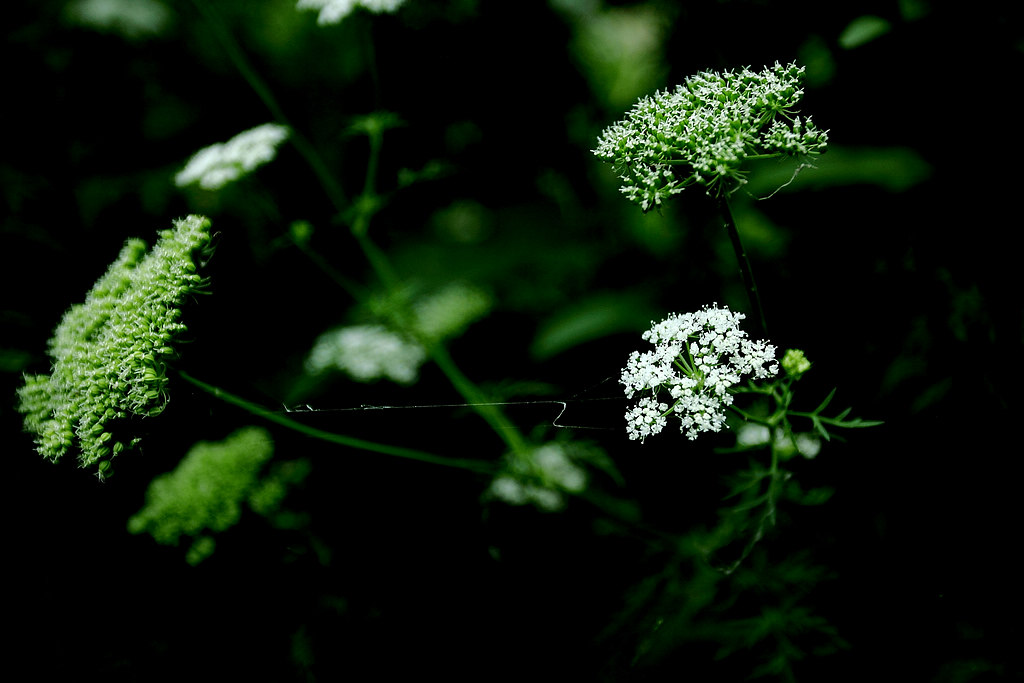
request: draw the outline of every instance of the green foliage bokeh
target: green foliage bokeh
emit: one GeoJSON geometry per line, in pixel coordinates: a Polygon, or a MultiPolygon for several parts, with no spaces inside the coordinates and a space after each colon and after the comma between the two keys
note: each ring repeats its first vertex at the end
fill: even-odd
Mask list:
{"type": "Polygon", "coordinates": [[[219,233],[207,296],[189,304],[188,332],[179,349],[190,371],[278,411],[306,405],[344,410],[290,416],[317,428],[455,455],[499,459],[503,445],[467,411],[434,367],[408,388],[307,375],[302,366],[319,335],[390,311],[337,211],[292,141],[271,164],[219,192],[175,188],[173,177],[196,151],[275,118],[226,53],[215,26],[186,0],[138,0],[141,15],[82,23],[83,3],[14,1],[4,15],[8,105],[0,113],[11,135],[0,163],[0,238],[10,266],[0,270],[0,377],[9,400],[0,407],[10,495],[14,644],[41,678],[178,679],[212,671],[255,680],[333,680],[373,669],[381,679],[444,670],[451,680],[549,675],[567,680],[743,679],[756,670],[770,679],[860,681],[884,672],[895,680],[1018,680],[1022,596],[1016,569],[1013,433],[1020,407],[1022,325],[1012,192],[1020,175],[1011,150],[992,144],[1016,118],[1015,85],[1022,70],[1020,9],[1014,3],[862,2],[634,2],[411,0],[395,15],[358,12],[335,27],[322,27],[291,0],[207,2],[352,200],[364,187],[369,138],[349,129],[387,113],[372,234],[417,298],[461,281],[487,296],[486,314],[450,338],[452,354],[495,401],[523,401],[506,409],[513,423],[546,439],[563,429],[613,455],[616,476],[597,474],[595,488],[623,495],[617,515],[603,516],[578,500],[556,515],[480,502],[487,480],[314,443],[271,426],[275,454],[264,479],[213,518],[194,505],[163,533],[202,556],[212,548],[210,531],[247,505],[271,525],[236,523],[194,568],[125,527],[150,482],[173,468],[198,441],[213,442],[251,418],[167,374],[168,402],[158,420],[125,418],[143,452],[118,460],[118,474],[101,485],[66,463],[55,466],[38,458],[15,405],[23,377],[53,372],[45,347],[55,325],[127,241],[191,213],[210,215],[219,233]],[[748,453],[715,453],[712,441],[683,451],[673,438],[633,448],[626,443],[617,373],[649,322],[716,301],[739,310],[746,304],[731,249],[699,187],[659,214],[642,214],[619,194],[616,175],[590,153],[599,134],[637,99],[700,72],[794,62],[807,66],[804,108],[829,135],[829,151],[794,178],[794,166],[763,159],[752,166],[732,209],[759,278],[773,344],[803,349],[815,365],[800,382],[808,397],[829,395],[887,423],[798,462],[800,486],[778,512],[782,531],[730,576],[696,563],[700,528],[714,528],[723,474],[745,464],[748,453]],[[281,509],[283,490],[303,479],[296,515],[281,509]],[[356,283],[379,308],[355,306],[340,284],[356,283]],[[358,410],[367,405],[418,406],[401,410],[358,410]]]}

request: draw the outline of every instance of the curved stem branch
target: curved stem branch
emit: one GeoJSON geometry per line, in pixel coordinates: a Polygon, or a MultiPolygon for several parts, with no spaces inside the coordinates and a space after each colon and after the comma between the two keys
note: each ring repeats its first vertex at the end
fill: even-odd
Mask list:
{"type": "MultiPolygon", "coordinates": [[[[434,362],[465,401],[496,433],[513,453],[524,453],[528,447],[525,439],[499,408],[491,402],[459,368],[441,340],[418,339],[434,362]]],[[[386,254],[373,242],[368,233],[373,210],[376,205],[375,180],[382,144],[382,131],[376,130],[370,133],[371,144],[363,197],[356,204],[356,214],[351,225],[352,233],[376,275],[390,292],[395,293],[401,290],[401,281],[386,254]]],[[[403,326],[412,331],[413,326],[403,319],[403,326]]]]}
{"type": "Polygon", "coordinates": [[[255,403],[249,401],[200,380],[180,370],[179,375],[187,381],[219,399],[243,409],[255,415],[311,437],[355,449],[379,453],[433,464],[491,474],[493,466],[487,463],[474,460],[444,457],[418,450],[378,443],[334,433],[309,426],[255,403]]]}

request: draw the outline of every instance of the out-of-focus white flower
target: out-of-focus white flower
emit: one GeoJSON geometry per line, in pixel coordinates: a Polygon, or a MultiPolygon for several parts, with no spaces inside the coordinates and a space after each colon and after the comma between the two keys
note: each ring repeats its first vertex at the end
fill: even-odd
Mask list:
{"type": "Polygon", "coordinates": [[[322,25],[337,24],[354,11],[356,7],[362,7],[374,13],[394,13],[406,0],[298,0],[296,8],[306,10],[319,10],[318,24],[322,25]]]}
{"type": "Polygon", "coordinates": [[[745,422],[736,430],[737,446],[747,448],[768,444],[771,438],[771,431],[767,426],[750,422],[745,422]]]}
{"type": "Polygon", "coordinates": [[[558,511],[565,507],[565,493],[579,493],[587,487],[587,475],[585,470],[573,461],[573,454],[570,448],[561,444],[550,442],[525,453],[506,457],[504,470],[493,480],[488,490],[489,495],[512,505],[532,504],[542,511],[558,511]]]}
{"type": "Polygon", "coordinates": [[[267,123],[239,134],[226,142],[215,144],[198,151],[175,177],[175,184],[181,187],[196,184],[207,190],[216,190],[250,172],[259,166],[270,161],[275,157],[277,148],[288,136],[289,132],[287,128],[277,124],[267,123]]]}
{"type": "Polygon", "coordinates": [[[816,457],[821,449],[821,440],[812,433],[803,433],[787,434],[785,430],[780,427],[775,430],[775,447],[786,459],[797,453],[809,459],[816,457]]]}
{"type": "Polygon", "coordinates": [[[734,400],[729,389],[739,383],[745,374],[757,379],[766,378],[778,372],[774,346],[764,341],[751,341],[738,325],[745,315],[712,305],[694,313],[673,314],[644,333],[643,338],[656,346],[654,351],[632,353],[619,379],[628,398],[643,394],[635,406],[626,412],[628,438],[644,440],[649,435],[658,433],[666,426],[669,415],[679,417],[682,432],[691,440],[704,431],[719,431],[725,420],[724,410],[734,400]]]}
{"type": "Polygon", "coordinates": [[[98,31],[116,33],[130,40],[137,40],[161,34],[171,22],[172,14],[166,5],[158,0],[77,0],[66,5],[65,15],[69,21],[98,31]]]}
{"type": "Polygon", "coordinates": [[[306,361],[306,368],[310,373],[317,374],[331,368],[341,370],[357,381],[367,382],[383,377],[401,384],[410,384],[416,381],[419,368],[426,359],[427,353],[420,345],[399,336],[380,325],[362,325],[340,328],[320,335],[306,361]]]}
{"type": "Polygon", "coordinates": [[[413,323],[417,333],[430,340],[440,340],[459,336],[471,323],[487,314],[492,305],[491,297],[481,289],[469,284],[456,282],[416,301],[413,305],[413,323]]]}
{"type": "Polygon", "coordinates": [[[812,459],[817,456],[821,449],[821,440],[813,435],[805,433],[800,433],[796,435],[796,448],[799,453],[808,459],[812,459]]]}

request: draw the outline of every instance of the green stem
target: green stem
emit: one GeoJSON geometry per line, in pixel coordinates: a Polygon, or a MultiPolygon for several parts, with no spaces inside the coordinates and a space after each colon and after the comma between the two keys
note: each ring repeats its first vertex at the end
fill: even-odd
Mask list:
{"type": "Polygon", "coordinates": [[[481,418],[485,420],[489,425],[514,453],[525,453],[528,449],[528,445],[516,426],[510,422],[503,412],[467,377],[455,363],[445,347],[439,343],[428,343],[426,347],[431,358],[447,377],[452,385],[481,418]]]}
{"type": "Polygon", "coordinates": [[[228,403],[239,407],[255,415],[311,437],[351,448],[373,452],[439,465],[458,468],[483,473],[490,473],[494,470],[490,464],[474,460],[444,457],[418,450],[378,443],[334,433],[311,427],[286,416],[244,399],[200,380],[182,371],[178,371],[181,377],[195,386],[228,403]]]}
{"type": "Polygon", "coordinates": [[[336,210],[341,211],[346,205],[346,196],[341,186],[335,179],[313,145],[291,124],[270,89],[249,63],[242,50],[217,14],[205,0],[193,0],[193,4],[208,22],[229,58],[245,80],[268,109],[277,122],[289,128],[291,142],[308,163],[329,197],[336,210]]]}
{"type": "Polygon", "coordinates": [[[301,240],[293,239],[293,243],[326,275],[358,302],[365,299],[365,294],[360,286],[343,275],[327,262],[320,254],[309,248],[308,244],[301,240]]]}
{"type": "MultiPolygon", "coordinates": [[[[528,448],[526,440],[498,407],[494,405],[462,371],[440,341],[425,339],[419,339],[431,358],[466,402],[496,433],[513,453],[525,453],[528,448]]],[[[388,290],[393,294],[401,291],[401,281],[386,255],[368,236],[373,209],[377,204],[374,186],[382,144],[382,132],[374,130],[370,136],[370,153],[363,196],[357,206],[357,213],[351,225],[352,233],[377,276],[388,290]]],[[[405,329],[414,329],[407,321],[403,321],[405,329]]]]}
{"type": "MultiPolygon", "coordinates": [[[[241,49],[215,13],[204,0],[193,0],[200,13],[207,19],[229,57],[243,77],[279,122],[290,127],[292,141],[314,172],[337,211],[341,214],[349,205],[343,190],[312,145],[291,125],[270,89],[251,66],[241,49]]],[[[375,179],[379,162],[383,131],[373,131],[370,135],[370,151],[367,174],[362,196],[358,200],[351,230],[376,274],[392,293],[400,290],[400,281],[387,258],[368,237],[369,224],[376,207],[375,179]]],[[[513,424],[494,405],[480,405],[487,402],[482,393],[459,369],[440,343],[430,343],[425,345],[431,357],[456,389],[473,408],[497,433],[514,452],[525,452],[527,443],[513,424]]],[[[312,429],[271,412],[275,421],[308,429],[312,429]]],[[[317,438],[349,438],[315,430],[311,431],[322,434],[317,438]]],[[[352,291],[346,283],[339,282],[347,290],[352,291]]],[[[349,445],[360,440],[352,440],[349,445]]]]}
{"type": "MultiPolygon", "coordinates": [[[[525,452],[527,448],[526,442],[517,429],[497,406],[490,404],[491,402],[459,368],[442,343],[436,341],[420,339],[430,357],[470,407],[488,423],[511,450],[518,453],[525,452]]],[[[353,224],[353,233],[376,274],[388,290],[394,293],[400,290],[400,281],[385,254],[372,242],[367,233],[369,219],[362,220],[360,215],[353,224]],[[357,231],[356,224],[362,228],[357,231]]],[[[411,329],[411,325],[406,324],[407,329],[411,329]]]]}
{"type": "Polygon", "coordinates": [[[727,199],[723,196],[719,196],[717,202],[721,221],[728,234],[735,253],[744,285],[747,291],[749,302],[752,310],[758,317],[762,333],[767,336],[767,324],[750,263],[742,243],[728,204],[727,199]]]}

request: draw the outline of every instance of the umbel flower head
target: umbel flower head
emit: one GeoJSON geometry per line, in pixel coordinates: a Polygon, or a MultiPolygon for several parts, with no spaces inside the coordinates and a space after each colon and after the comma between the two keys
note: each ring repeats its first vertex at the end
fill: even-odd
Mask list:
{"type": "Polygon", "coordinates": [[[661,432],[670,417],[679,418],[681,432],[692,440],[705,431],[719,432],[725,421],[724,409],[734,401],[729,389],[739,383],[744,376],[761,379],[777,374],[779,366],[775,359],[776,347],[765,342],[751,340],[738,326],[745,315],[714,304],[694,313],[673,314],[643,334],[643,338],[655,345],[655,350],[642,353],[634,350],[622,372],[620,381],[628,398],[640,395],[638,402],[626,412],[628,438],[643,440],[648,436],[661,432]]]}
{"type": "Polygon", "coordinates": [[[319,374],[331,368],[341,370],[357,381],[368,382],[383,377],[401,384],[412,384],[418,377],[419,367],[426,361],[427,353],[420,345],[393,332],[381,325],[371,324],[344,327],[329,331],[318,338],[306,361],[306,369],[312,374],[319,374]]]}
{"type": "Polygon", "coordinates": [[[205,283],[197,272],[196,256],[208,252],[210,240],[210,220],[195,215],[176,221],[174,229],[161,232],[154,248],[148,254],[143,240],[129,239],[115,261],[89,292],[84,303],[71,306],[55,330],[47,351],[52,360],[51,373],[25,376],[25,384],[19,391],[19,410],[25,414],[25,429],[34,434],[38,452],[54,462],[76,447],[82,467],[97,464],[101,474],[108,469],[110,459],[138,441],[125,436],[125,422],[129,417],[157,415],[167,404],[165,363],[176,355],[171,343],[186,327],[180,320],[182,303],[189,294],[201,290],[205,283]]]}
{"type": "Polygon", "coordinates": [[[800,84],[804,67],[777,64],[760,72],[749,70],[697,73],[675,88],[640,99],[623,120],[608,127],[599,138],[594,154],[611,164],[622,181],[621,191],[645,212],[692,185],[703,185],[710,194],[728,195],[745,183],[743,165],[748,159],[787,156],[808,157],[824,152],[827,142],[827,132],[817,128],[809,117],[802,119],[796,115],[796,106],[803,94],[800,84]]]}
{"type": "Polygon", "coordinates": [[[175,184],[181,187],[196,184],[207,190],[216,190],[238,179],[273,159],[276,155],[277,147],[289,136],[288,128],[277,124],[267,123],[238,134],[225,143],[218,143],[202,149],[193,156],[186,165],[175,177],[175,184]]]}

